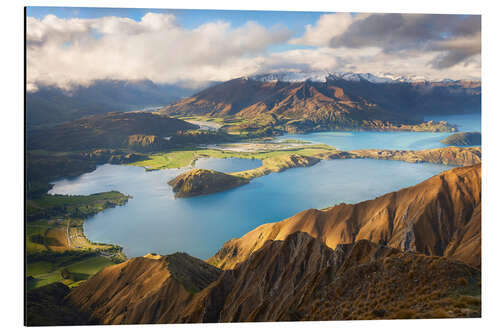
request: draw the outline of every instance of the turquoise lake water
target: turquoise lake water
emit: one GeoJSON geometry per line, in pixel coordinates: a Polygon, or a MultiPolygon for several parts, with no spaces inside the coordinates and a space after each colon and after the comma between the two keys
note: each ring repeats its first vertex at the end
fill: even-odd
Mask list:
{"type": "MultiPolygon", "coordinates": [[[[71,180],[63,180],[56,183],[51,193],[72,194],[89,194],[106,191],[115,190],[134,196],[126,205],[105,210],[84,222],[84,232],[91,241],[119,244],[124,247],[124,252],[130,257],[143,255],[150,252],[165,254],[182,251],[203,259],[210,257],[229,239],[239,237],[263,223],[279,221],[308,208],[323,208],[343,202],[352,203],[368,199],[415,184],[449,168],[441,165],[425,164],[414,164],[396,161],[358,160],[330,160],[308,168],[297,168],[255,179],[249,184],[229,191],[205,196],[176,199],[167,181],[184,171],[183,169],[151,171],[147,172],[142,168],[133,166],[107,165],[99,166],[95,171],[71,180]]],[[[220,171],[228,166],[224,164],[220,171]]],[[[213,160],[212,165],[217,169],[213,160]]]]}
{"type": "MultiPolygon", "coordinates": [[[[417,164],[395,161],[360,159],[323,161],[311,167],[291,169],[251,180],[250,184],[232,190],[205,196],[175,199],[168,181],[188,169],[172,169],[147,172],[141,167],[108,164],[99,166],[95,171],[70,180],[57,181],[50,193],[69,194],[89,194],[106,191],[115,190],[134,196],[126,205],[106,210],[87,220],[84,225],[84,232],[91,241],[119,244],[124,247],[125,254],[130,257],[141,256],[150,252],[165,254],[181,251],[203,259],[210,257],[228,240],[242,235],[264,223],[280,221],[308,208],[323,208],[343,202],[354,203],[372,198],[415,184],[452,167],[426,163],[417,164]]],[[[381,132],[353,132],[343,133],[328,132],[302,135],[290,135],[285,137],[327,143],[344,150],[369,148],[390,149],[420,149],[441,147],[439,141],[450,133],[381,132]]],[[[232,172],[259,167],[261,160],[233,159],[201,159],[196,162],[195,167],[212,169],[224,172],[232,172]]],[[[447,120],[460,126],[460,131],[480,131],[480,115],[467,115],[434,119],[447,120]]]]}
{"type": "MultiPolygon", "coordinates": [[[[279,137],[285,139],[296,139],[314,142],[315,143],[324,143],[335,147],[341,150],[374,149],[387,149],[416,150],[446,147],[439,141],[450,135],[450,133],[410,132],[362,132],[350,131],[348,132],[321,132],[305,134],[289,134],[279,137]]],[[[435,121],[445,120],[452,124],[457,125],[460,132],[474,131],[481,132],[481,117],[479,113],[474,114],[426,117],[425,120],[437,120],[435,121]]]]}

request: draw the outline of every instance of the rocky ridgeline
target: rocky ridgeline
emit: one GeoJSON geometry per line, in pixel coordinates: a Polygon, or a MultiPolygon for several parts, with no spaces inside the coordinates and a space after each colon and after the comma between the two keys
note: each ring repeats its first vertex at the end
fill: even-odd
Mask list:
{"type": "Polygon", "coordinates": [[[446,171],[417,185],[384,195],[375,199],[353,204],[340,204],[323,210],[309,209],[280,222],[261,225],[240,238],[231,240],[225,243],[219,252],[209,259],[211,263],[223,269],[233,269],[241,262],[247,260],[252,253],[264,246],[267,241],[282,240],[294,232],[305,232],[316,238],[321,239],[329,248],[335,248],[340,244],[351,243],[365,239],[405,251],[414,251],[430,255],[445,256],[465,262],[476,267],[481,266],[481,164],[468,167],[461,167],[446,171]]]}
{"type": "Polygon", "coordinates": [[[171,255],[158,259],[134,258],[122,264],[106,268],[70,293],[66,301],[79,311],[90,314],[91,320],[102,324],[189,323],[310,320],[469,317],[480,317],[480,295],[469,290],[477,290],[480,282],[480,271],[462,263],[448,259],[404,252],[365,240],[330,248],[321,241],[303,232],[297,232],[287,236],[284,240],[269,241],[232,270],[220,270],[186,254],[174,262],[171,255]],[[456,299],[447,298],[448,293],[456,295],[456,299]],[[418,298],[414,291],[419,290],[418,298]]]}

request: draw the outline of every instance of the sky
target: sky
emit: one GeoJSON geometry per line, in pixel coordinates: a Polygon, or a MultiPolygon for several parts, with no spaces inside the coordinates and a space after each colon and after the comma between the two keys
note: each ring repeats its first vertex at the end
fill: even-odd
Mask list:
{"type": "Polygon", "coordinates": [[[239,77],[281,71],[327,73],[332,72],[370,73],[381,76],[406,76],[431,80],[454,79],[481,79],[481,18],[476,15],[389,14],[300,12],[143,9],[131,8],[28,7],[26,24],[27,86],[29,92],[41,85],[52,85],[69,90],[78,85],[89,85],[99,79],[142,80],[193,87],[199,87],[214,81],[223,81],[239,77]]]}

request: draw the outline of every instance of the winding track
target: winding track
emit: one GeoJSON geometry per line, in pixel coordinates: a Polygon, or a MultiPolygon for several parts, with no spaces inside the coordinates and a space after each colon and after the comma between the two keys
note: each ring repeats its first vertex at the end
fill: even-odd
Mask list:
{"type": "Polygon", "coordinates": [[[69,229],[71,221],[71,220],[68,219],[66,232],[66,236],[67,240],[68,248],[71,248],[71,245],[69,233],[69,229]]]}

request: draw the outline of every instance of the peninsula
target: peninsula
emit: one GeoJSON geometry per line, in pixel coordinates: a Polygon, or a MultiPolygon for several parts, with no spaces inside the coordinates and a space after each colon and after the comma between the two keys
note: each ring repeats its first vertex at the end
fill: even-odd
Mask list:
{"type": "MultiPolygon", "coordinates": [[[[211,170],[194,169],[186,172],[169,181],[177,197],[187,197],[214,193],[246,184],[252,179],[272,173],[278,172],[297,167],[305,167],[314,165],[322,160],[363,158],[402,161],[412,163],[420,163],[424,162],[448,165],[467,166],[473,165],[481,162],[481,147],[450,147],[416,151],[392,150],[376,150],[372,149],[347,151],[341,151],[328,146],[312,147],[307,149],[283,150],[271,152],[269,156],[262,153],[245,153],[217,152],[210,150],[199,152],[200,156],[216,156],[248,158],[257,158],[262,159],[262,166],[249,170],[235,172],[228,174],[211,170]]],[[[141,165],[149,161],[142,161],[141,165]]]]}

